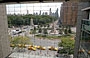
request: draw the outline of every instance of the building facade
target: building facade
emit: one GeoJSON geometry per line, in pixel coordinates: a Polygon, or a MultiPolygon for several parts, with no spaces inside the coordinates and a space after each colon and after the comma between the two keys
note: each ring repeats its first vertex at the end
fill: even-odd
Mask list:
{"type": "Polygon", "coordinates": [[[89,51],[90,50],[90,46],[89,45],[90,43],[89,43],[90,41],[89,38],[90,36],[89,35],[90,35],[90,17],[89,16],[90,16],[89,8],[90,8],[90,2],[80,2],[80,3],[78,3],[78,17],[77,17],[77,27],[76,27],[77,29],[76,28],[75,49],[74,49],[74,58],[90,58],[89,53],[90,51],[89,51]],[[83,11],[83,10],[88,9],[88,11],[83,11]],[[86,7],[89,7],[89,8],[86,8],[86,7]],[[84,8],[85,8],[85,9],[84,8]]]}
{"type": "Polygon", "coordinates": [[[10,45],[8,37],[8,27],[7,20],[6,9],[6,5],[4,4],[0,4],[0,58],[6,58],[10,53],[10,45]]]}
{"type": "Polygon", "coordinates": [[[69,2],[63,2],[62,7],[61,5],[60,18],[62,25],[66,26],[67,25],[75,26],[77,21],[77,16],[78,4],[77,2],[73,2],[67,1],[69,2]]]}

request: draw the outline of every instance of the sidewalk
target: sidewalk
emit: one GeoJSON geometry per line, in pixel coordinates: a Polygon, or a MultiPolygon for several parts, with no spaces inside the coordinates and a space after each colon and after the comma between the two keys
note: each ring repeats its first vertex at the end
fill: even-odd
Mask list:
{"type": "MultiPolygon", "coordinates": [[[[36,55],[32,55],[28,53],[20,53],[14,52],[16,53],[12,53],[9,57],[14,58],[56,58],[58,57],[50,56],[44,56],[36,55]]],[[[60,58],[61,58],[61,57],[60,56],[60,58]]]]}

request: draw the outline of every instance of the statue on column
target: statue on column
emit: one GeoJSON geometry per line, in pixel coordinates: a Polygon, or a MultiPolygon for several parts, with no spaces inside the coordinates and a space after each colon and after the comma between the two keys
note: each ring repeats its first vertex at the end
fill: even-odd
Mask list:
{"type": "Polygon", "coordinates": [[[31,28],[34,28],[34,25],[32,17],[30,23],[31,28]]]}

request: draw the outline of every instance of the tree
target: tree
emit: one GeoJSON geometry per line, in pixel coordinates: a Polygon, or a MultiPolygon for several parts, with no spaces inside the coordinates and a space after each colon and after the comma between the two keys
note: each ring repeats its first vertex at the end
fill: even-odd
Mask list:
{"type": "Polygon", "coordinates": [[[38,25],[38,22],[40,26],[42,24],[43,25],[47,24],[52,23],[52,20],[55,20],[53,21],[58,20],[56,18],[48,15],[34,15],[30,14],[28,15],[7,15],[8,18],[8,22],[9,26],[15,26],[26,25],[30,25],[30,19],[33,18],[33,21],[35,25],[38,25]]]}
{"type": "Polygon", "coordinates": [[[43,32],[45,35],[48,34],[46,27],[43,32]]]}
{"type": "Polygon", "coordinates": [[[65,34],[68,34],[68,30],[67,27],[64,31],[65,34]]]}
{"type": "Polygon", "coordinates": [[[33,30],[32,28],[32,34],[36,34],[36,28],[35,26],[33,30]]]}
{"type": "Polygon", "coordinates": [[[59,23],[59,28],[61,28],[62,27],[59,23]]]}
{"type": "Polygon", "coordinates": [[[38,33],[42,33],[42,29],[40,28],[39,27],[38,33]]]}
{"type": "Polygon", "coordinates": [[[39,30],[40,26],[40,25],[38,25],[37,27],[39,30]]]}
{"type": "Polygon", "coordinates": [[[59,34],[63,34],[62,31],[62,29],[59,29],[59,34]]]}
{"type": "Polygon", "coordinates": [[[47,25],[44,25],[44,29],[46,26],[47,25]]]}
{"type": "Polygon", "coordinates": [[[50,26],[48,23],[47,25],[48,29],[50,26]]]}
{"type": "Polygon", "coordinates": [[[71,28],[69,25],[68,33],[72,33],[71,28]]]}

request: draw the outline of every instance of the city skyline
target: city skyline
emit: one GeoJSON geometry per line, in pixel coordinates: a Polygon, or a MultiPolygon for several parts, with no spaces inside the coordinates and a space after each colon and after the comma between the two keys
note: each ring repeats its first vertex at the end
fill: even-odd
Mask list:
{"type": "MultiPolygon", "coordinates": [[[[50,7],[49,12],[50,13],[45,12],[41,13],[42,12],[41,9],[39,13],[36,12],[36,14],[34,11],[33,15],[48,15],[53,16],[57,18],[59,18],[58,7],[57,10],[54,12],[52,12],[51,9],[50,7]]],[[[28,11],[27,9],[27,14],[29,14],[28,11]]]]}
{"type": "Polygon", "coordinates": [[[7,14],[15,14],[13,13],[18,14],[27,14],[27,10],[28,12],[28,14],[32,14],[37,13],[39,14],[41,10],[41,15],[43,12],[47,12],[48,16],[49,14],[50,7],[53,14],[54,13],[55,13],[58,7],[58,13],[60,17],[60,8],[62,3],[32,3],[30,4],[10,4],[6,5],[7,14]]]}

